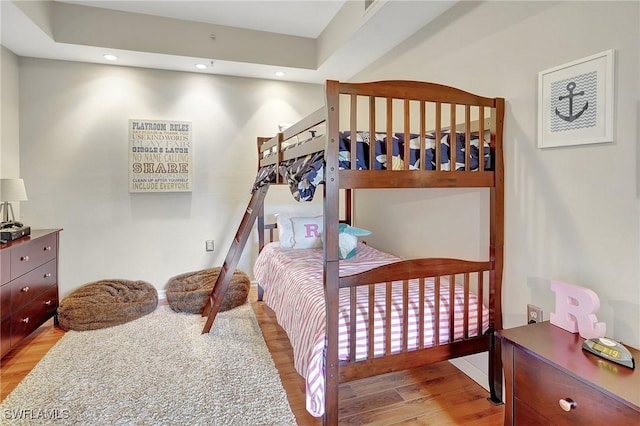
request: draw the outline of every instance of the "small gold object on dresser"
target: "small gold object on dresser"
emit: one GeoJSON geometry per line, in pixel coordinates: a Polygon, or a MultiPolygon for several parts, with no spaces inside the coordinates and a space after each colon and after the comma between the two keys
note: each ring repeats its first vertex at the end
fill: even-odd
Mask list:
{"type": "Polygon", "coordinates": [[[30,236],[4,244],[0,245],[0,357],[5,355],[36,329],[55,314],[58,306],[58,281],[57,277],[58,263],[58,255],[59,229],[53,230],[33,230],[30,236]]]}
{"type": "MultiPolygon", "coordinates": [[[[505,425],[561,425],[618,424],[622,425],[640,424],[640,370],[628,368],[597,356],[582,349],[584,338],[553,325],[548,321],[500,331],[505,379],[505,425]]],[[[627,347],[633,357],[640,360],[640,351],[627,347]]]]}

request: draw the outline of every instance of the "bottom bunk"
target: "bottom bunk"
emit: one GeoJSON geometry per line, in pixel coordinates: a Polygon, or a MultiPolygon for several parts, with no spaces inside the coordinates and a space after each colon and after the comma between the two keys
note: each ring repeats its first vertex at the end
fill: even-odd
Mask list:
{"type": "MultiPolygon", "coordinates": [[[[491,268],[491,262],[474,262],[451,259],[428,259],[404,260],[359,242],[354,258],[340,261],[339,331],[338,352],[341,382],[404,369],[489,350],[490,344],[490,310],[482,301],[489,298],[489,292],[484,283],[491,268]]],[[[321,248],[283,248],[276,241],[266,245],[256,260],[254,274],[265,295],[267,305],[274,311],[280,324],[288,335],[293,351],[295,369],[306,379],[306,409],[314,416],[323,416],[325,408],[325,360],[326,330],[325,294],[323,284],[323,252],[321,248]]]]}

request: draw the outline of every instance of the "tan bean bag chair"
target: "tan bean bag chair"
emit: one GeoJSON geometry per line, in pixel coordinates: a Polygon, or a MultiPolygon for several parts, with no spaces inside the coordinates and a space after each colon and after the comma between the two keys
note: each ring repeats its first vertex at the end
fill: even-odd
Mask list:
{"type": "MultiPolygon", "coordinates": [[[[184,312],[198,314],[202,313],[207,302],[220,271],[220,267],[190,272],[179,275],[169,280],[166,289],[167,300],[171,308],[177,312],[184,312]]],[[[227,291],[220,306],[220,311],[226,311],[246,303],[250,287],[250,279],[248,275],[242,271],[236,270],[231,278],[227,291]]]]}
{"type": "Polygon", "coordinates": [[[143,281],[132,281],[120,279],[108,279],[87,284],[73,291],[60,302],[58,309],[58,322],[63,329],[80,331],[104,328],[125,323],[141,317],[154,311],[158,304],[158,296],[156,288],[143,281]]]}

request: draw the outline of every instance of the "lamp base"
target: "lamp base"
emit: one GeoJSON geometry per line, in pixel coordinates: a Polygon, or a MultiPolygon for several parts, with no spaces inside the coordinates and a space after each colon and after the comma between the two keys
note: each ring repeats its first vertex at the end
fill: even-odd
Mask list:
{"type": "Polygon", "coordinates": [[[3,218],[2,220],[2,224],[4,224],[10,221],[13,221],[15,220],[14,214],[12,206],[8,201],[3,201],[5,202],[0,203],[0,215],[1,213],[3,218]],[[11,220],[9,218],[9,213],[11,216],[11,220]]]}

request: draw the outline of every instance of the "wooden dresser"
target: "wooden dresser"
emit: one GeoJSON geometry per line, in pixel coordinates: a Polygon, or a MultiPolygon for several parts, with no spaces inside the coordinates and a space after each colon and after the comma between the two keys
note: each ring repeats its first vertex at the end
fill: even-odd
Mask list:
{"type": "Polygon", "coordinates": [[[58,306],[58,282],[57,278],[58,262],[59,229],[53,230],[32,230],[31,235],[0,246],[0,320],[1,324],[0,339],[0,356],[4,356],[32,332],[55,314],[58,306]]]}
{"type": "Polygon", "coordinates": [[[505,425],[585,425],[600,424],[623,425],[640,424],[640,351],[628,347],[636,362],[636,370],[602,359],[581,349],[584,339],[552,324],[548,321],[500,331],[505,378],[505,425]]]}

